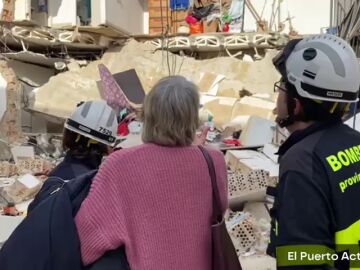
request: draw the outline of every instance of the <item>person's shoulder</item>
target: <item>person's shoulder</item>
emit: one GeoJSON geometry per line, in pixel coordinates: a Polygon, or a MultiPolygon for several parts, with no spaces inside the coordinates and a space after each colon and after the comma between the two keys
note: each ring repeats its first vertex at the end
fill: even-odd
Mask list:
{"type": "Polygon", "coordinates": [[[118,150],[110,155],[108,158],[110,160],[126,159],[143,155],[144,153],[145,152],[153,150],[154,147],[150,144],[143,144],[141,145],[129,148],[123,149],[118,150]]]}

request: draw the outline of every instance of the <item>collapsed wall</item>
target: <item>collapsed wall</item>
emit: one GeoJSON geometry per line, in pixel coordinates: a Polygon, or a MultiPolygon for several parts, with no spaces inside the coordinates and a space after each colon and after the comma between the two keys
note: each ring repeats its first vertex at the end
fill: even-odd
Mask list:
{"type": "Polygon", "coordinates": [[[101,60],[90,63],[87,67],[77,70],[65,72],[51,78],[49,82],[35,91],[35,101],[33,106],[33,110],[63,118],[67,118],[78,102],[95,99],[100,99],[97,83],[100,79],[98,68],[98,64],[102,63],[106,65],[113,74],[134,68],[136,70],[146,92],[148,92],[157,81],[164,76],[173,75],[183,75],[199,84],[201,77],[205,74],[215,74],[224,75],[226,78],[219,83],[218,95],[236,99],[239,99],[239,91],[245,89],[253,93],[264,93],[272,95],[273,85],[280,77],[273,67],[271,60],[276,53],[276,50],[269,50],[264,59],[253,62],[242,61],[236,58],[224,57],[219,57],[207,60],[195,60],[194,58],[176,55],[165,51],[156,51],[154,46],[149,43],[140,43],[134,40],[130,40],[125,46],[111,49],[106,52],[101,60]]]}

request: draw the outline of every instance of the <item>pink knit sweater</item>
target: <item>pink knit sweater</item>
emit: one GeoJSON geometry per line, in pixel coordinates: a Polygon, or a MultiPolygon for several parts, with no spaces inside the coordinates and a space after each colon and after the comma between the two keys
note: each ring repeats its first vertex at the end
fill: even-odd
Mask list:
{"type": "MultiPolygon", "coordinates": [[[[206,162],[199,149],[195,146],[179,148],[164,147],[151,144],[146,144],[132,149],[121,150],[111,155],[101,167],[99,172],[95,178],[88,196],[82,205],[76,217],[77,228],[80,237],[83,262],[87,265],[101,257],[106,251],[115,249],[124,244],[131,270],[207,270],[211,269],[211,230],[212,196],[211,182],[206,162]]],[[[227,178],[225,161],[221,152],[208,149],[214,161],[217,172],[217,179],[224,212],[227,207],[227,178]]]]}

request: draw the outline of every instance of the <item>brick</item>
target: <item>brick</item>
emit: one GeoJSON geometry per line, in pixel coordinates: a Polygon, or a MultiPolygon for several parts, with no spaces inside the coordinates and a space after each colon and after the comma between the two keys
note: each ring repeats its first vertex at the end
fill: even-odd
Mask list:
{"type": "Polygon", "coordinates": [[[149,8],[154,7],[170,7],[170,5],[169,0],[149,0],[148,2],[148,6],[149,8]]]}
{"type": "Polygon", "coordinates": [[[171,13],[169,9],[163,7],[162,9],[159,7],[151,7],[153,8],[149,8],[149,16],[150,18],[159,17],[163,16],[163,18],[169,18],[170,21],[171,19],[171,13]]]}

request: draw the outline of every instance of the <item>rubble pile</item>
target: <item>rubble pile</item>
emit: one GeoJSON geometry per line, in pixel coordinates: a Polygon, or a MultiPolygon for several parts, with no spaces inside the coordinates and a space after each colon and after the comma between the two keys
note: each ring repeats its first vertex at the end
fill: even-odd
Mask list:
{"type": "Polygon", "coordinates": [[[150,91],[153,85],[162,77],[177,74],[185,76],[197,83],[204,97],[202,101],[205,107],[213,113],[215,122],[221,125],[229,122],[240,115],[258,114],[270,118],[272,117],[272,111],[275,107],[273,92],[273,85],[280,77],[272,67],[271,59],[277,51],[269,51],[264,59],[253,63],[227,57],[222,57],[206,60],[196,60],[192,58],[173,54],[162,51],[156,51],[154,46],[149,43],[140,43],[131,39],[126,46],[109,49],[104,55],[101,60],[92,62],[86,67],[77,70],[61,73],[51,78],[49,82],[37,89],[35,94],[35,101],[31,109],[40,112],[64,118],[68,117],[74,106],[81,101],[101,98],[98,87],[100,79],[98,68],[99,63],[104,64],[113,74],[131,69],[135,69],[146,92],[150,91]],[[255,96],[249,105],[247,101],[247,107],[246,111],[240,111],[241,104],[239,90],[247,89],[251,94],[265,94],[261,96],[255,96]],[[223,76],[222,80],[215,80],[219,76],[223,76]],[[52,91],[55,87],[59,91],[52,91]],[[264,111],[264,107],[263,103],[267,103],[264,111]]]}
{"type": "Polygon", "coordinates": [[[0,162],[0,207],[6,207],[9,203],[14,204],[18,204],[28,200],[32,200],[41,187],[43,182],[46,180],[46,173],[52,170],[57,162],[39,158],[35,159],[31,159],[21,160],[18,164],[7,162],[0,162]]]}

